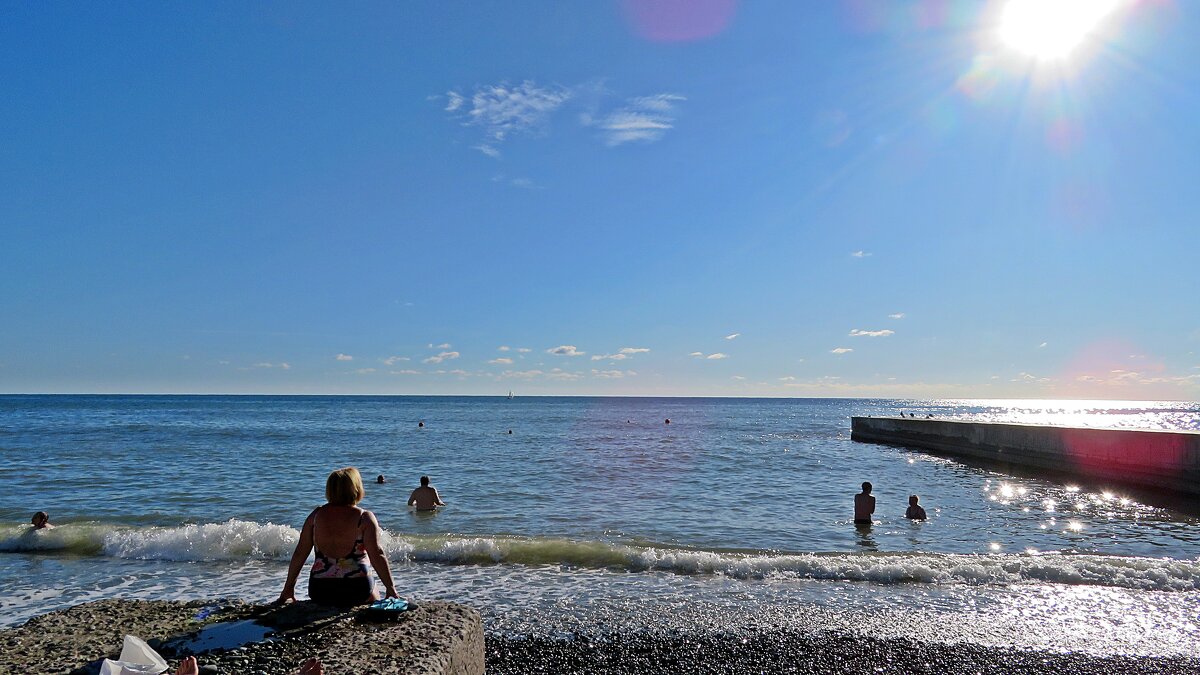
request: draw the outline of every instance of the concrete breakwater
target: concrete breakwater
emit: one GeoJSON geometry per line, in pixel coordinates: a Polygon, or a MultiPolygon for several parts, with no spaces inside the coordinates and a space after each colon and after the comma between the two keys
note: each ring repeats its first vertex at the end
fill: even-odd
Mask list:
{"type": "Polygon", "coordinates": [[[308,658],[319,657],[328,675],[358,675],[402,673],[412,675],[484,675],[484,635],[479,612],[465,606],[439,601],[424,602],[394,622],[377,623],[363,620],[358,608],[338,609],[301,602],[283,606],[248,604],[237,600],[159,601],[110,599],[91,602],[37,616],[20,627],[0,630],[0,674],[62,673],[94,675],[100,671],[102,658],[117,659],[125,634],[143,638],[170,663],[170,673],[185,655],[197,655],[204,672],[227,674],[291,675],[308,658]],[[246,623],[270,630],[265,640],[260,632],[246,642],[246,623]],[[208,632],[210,640],[197,639],[208,632]]]}
{"type": "Polygon", "coordinates": [[[1200,433],[1167,431],[1058,427],[1026,424],[890,417],[852,417],[852,439],[856,441],[893,444],[929,450],[938,454],[1027,469],[1047,471],[1091,481],[1143,490],[1168,493],[1189,499],[1200,496],[1200,433]]]}

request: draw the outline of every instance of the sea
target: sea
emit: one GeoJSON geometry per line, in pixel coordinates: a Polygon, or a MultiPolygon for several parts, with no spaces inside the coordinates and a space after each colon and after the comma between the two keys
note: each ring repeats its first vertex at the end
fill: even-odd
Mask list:
{"type": "Polygon", "coordinates": [[[479,607],[489,631],[506,635],[573,635],[590,627],[719,631],[731,625],[785,626],[802,620],[823,630],[1105,655],[1192,656],[1200,652],[1200,522],[1186,503],[1179,511],[1103,485],[1003,473],[899,447],[850,441],[850,416],[906,413],[937,418],[1200,432],[1200,402],[562,397],[2,395],[0,413],[0,626],[15,626],[40,613],[102,598],[275,600],[302,523],[323,498],[324,480],[332,469],[355,465],[367,481],[364,507],[375,512],[384,529],[384,544],[401,594],[416,599],[444,599],[479,607]],[[448,505],[434,513],[414,513],[405,503],[421,475],[428,475],[448,505]],[[871,529],[852,526],[853,497],[870,480],[879,506],[871,529]],[[910,494],[917,494],[930,517],[923,523],[903,518],[910,494]],[[55,529],[32,531],[28,519],[37,510],[48,511],[55,529]]]}

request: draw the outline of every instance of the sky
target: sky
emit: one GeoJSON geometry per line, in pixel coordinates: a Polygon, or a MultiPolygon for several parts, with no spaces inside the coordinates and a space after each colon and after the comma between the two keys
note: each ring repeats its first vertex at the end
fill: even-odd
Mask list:
{"type": "Polygon", "coordinates": [[[1031,13],[1016,0],[581,0],[530,2],[476,0],[468,3],[147,2],[3,4],[0,41],[0,392],[757,396],[1200,399],[1200,188],[1200,3],[1171,0],[1084,0],[1109,11],[1077,10],[1081,0],[1048,0],[1031,13]]]}

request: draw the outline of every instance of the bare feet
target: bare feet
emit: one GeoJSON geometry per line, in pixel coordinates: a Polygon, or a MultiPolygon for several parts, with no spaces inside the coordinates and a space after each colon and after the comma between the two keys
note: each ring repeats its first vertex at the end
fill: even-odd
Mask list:
{"type": "Polygon", "coordinates": [[[324,675],[324,671],[321,662],[316,658],[312,658],[305,662],[296,673],[296,675],[324,675]]]}
{"type": "Polygon", "coordinates": [[[175,675],[198,675],[199,671],[198,662],[194,656],[187,656],[180,664],[175,673],[175,675]]]}

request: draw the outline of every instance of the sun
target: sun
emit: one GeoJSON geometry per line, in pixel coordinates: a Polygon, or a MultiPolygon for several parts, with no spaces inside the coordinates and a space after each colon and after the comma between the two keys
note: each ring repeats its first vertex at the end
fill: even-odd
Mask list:
{"type": "Polygon", "coordinates": [[[1104,18],[1117,7],[1119,0],[1009,0],[1003,11],[999,27],[999,35],[1002,41],[1011,47],[1040,60],[1058,60],[1066,58],[1104,18]]]}

